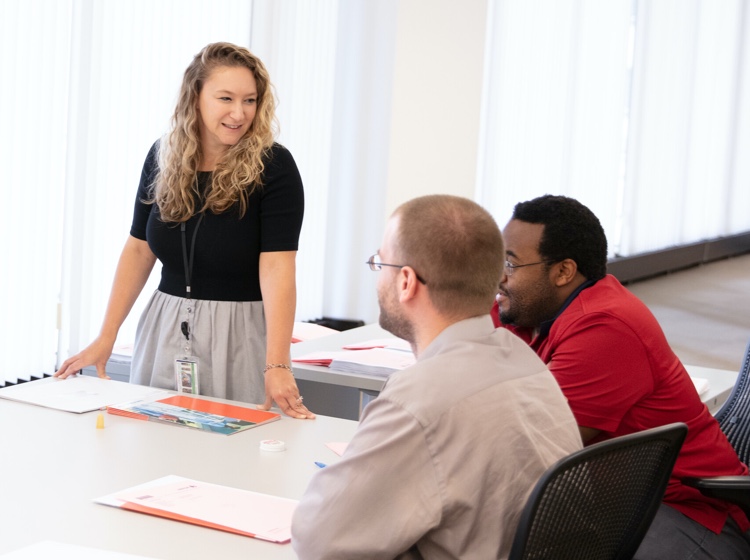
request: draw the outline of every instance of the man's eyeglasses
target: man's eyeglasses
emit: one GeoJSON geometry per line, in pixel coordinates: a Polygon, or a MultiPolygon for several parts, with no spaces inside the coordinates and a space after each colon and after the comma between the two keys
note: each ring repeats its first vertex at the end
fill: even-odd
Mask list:
{"type": "MultiPolygon", "coordinates": [[[[380,262],[378,253],[374,253],[366,262],[369,267],[371,271],[381,271],[383,266],[399,268],[400,269],[411,265],[404,265],[388,264],[380,262]]],[[[425,285],[428,283],[415,271],[416,277],[418,281],[425,285]]]]}
{"type": "Polygon", "coordinates": [[[504,264],[505,272],[506,276],[512,276],[515,269],[520,268],[536,265],[543,264],[551,264],[558,261],[550,260],[545,260],[531,263],[523,264],[517,264],[515,265],[506,260],[504,264]]]}

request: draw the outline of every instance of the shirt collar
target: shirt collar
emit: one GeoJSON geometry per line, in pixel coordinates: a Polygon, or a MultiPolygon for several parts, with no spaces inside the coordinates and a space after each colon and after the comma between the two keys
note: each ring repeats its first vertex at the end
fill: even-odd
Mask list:
{"type": "Polygon", "coordinates": [[[536,338],[539,341],[544,340],[548,335],[555,320],[558,318],[583,290],[594,285],[597,280],[586,280],[572,292],[553,318],[547,321],[542,322],[539,327],[539,332],[536,338]]]}
{"type": "Polygon", "coordinates": [[[442,352],[445,348],[453,343],[474,339],[490,334],[496,329],[489,314],[482,315],[461,320],[448,326],[433,339],[420,353],[417,359],[418,361],[429,358],[442,352]]]}

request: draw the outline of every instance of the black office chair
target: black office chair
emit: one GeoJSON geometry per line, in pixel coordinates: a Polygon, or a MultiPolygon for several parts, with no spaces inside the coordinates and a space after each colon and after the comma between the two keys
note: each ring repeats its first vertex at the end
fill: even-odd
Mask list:
{"type": "Polygon", "coordinates": [[[675,462],[687,432],[687,424],[675,423],[591,445],[559,461],[546,471],[535,486],[522,512],[508,560],[630,560],[638,549],[659,507],[675,462]]]}
{"type": "MultiPolygon", "coordinates": [[[[743,463],[750,464],[750,341],[746,348],[736,383],[728,399],[715,416],[727,438],[743,463]]],[[[704,495],[737,504],[750,516],[750,476],[723,476],[721,477],[687,478],[683,480],[685,484],[699,489],[704,495]]]]}

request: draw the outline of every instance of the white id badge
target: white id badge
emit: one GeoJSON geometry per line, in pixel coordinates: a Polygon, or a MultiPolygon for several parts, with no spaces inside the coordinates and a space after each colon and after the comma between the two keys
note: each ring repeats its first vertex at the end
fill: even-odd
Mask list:
{"type": "Polygon", "coordinates": [[[199,394],[199,366],[197,358],[190,356],[178,356],[175,360],[175,379],[177,391],[182,393],[199,394]]]}

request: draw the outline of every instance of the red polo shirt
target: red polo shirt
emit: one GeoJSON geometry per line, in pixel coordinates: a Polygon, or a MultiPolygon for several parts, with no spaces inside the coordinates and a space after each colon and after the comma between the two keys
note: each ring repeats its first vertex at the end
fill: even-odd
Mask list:
{"type": "Polygon", "coordinates": [[[679,481],[685,477],[748,475],[748,468],[740,461],[716,421],[702,402],[687,372],[670,347],[657,321],[647,307],[612,276],[608,275],[572,297],[553,321],[543,326],[539,335],[533,339],[530,330],[500,324],[497,303],[491,313],[496,326],[504,326],[526,341],[549,367],[565,394],[579,425],[602,431],[591,443],[675,422],[687,423],[689,431],[677,460],[663,501],[718,534],[731,514],[743,532],[750,529],[750,523],[741,508],[725,502],[705,497],[696,489],[684,485],[679,481]]]}

